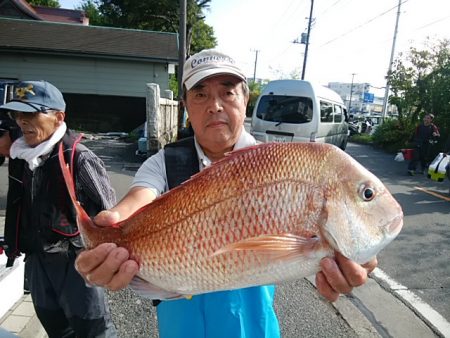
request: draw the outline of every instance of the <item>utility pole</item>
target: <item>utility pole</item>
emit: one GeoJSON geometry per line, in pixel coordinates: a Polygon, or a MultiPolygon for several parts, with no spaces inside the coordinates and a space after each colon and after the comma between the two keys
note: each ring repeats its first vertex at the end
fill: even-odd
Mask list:
{"type": "Polygon", "coordinates": [[[396,39],[397,35],[400,13],[401,4],[402,0],[399,0],[398,4],[398,8],[395,27],[393,41],[388,69],[387,80],[384,99],[383,104],[382,116],[381,123],[383,123],[385,118],[386,118],[388,107],[388,102],[390,86],[389,81],[390,83],[390,78],[391,74],[393,61],[395,52],[396,39]]]}
{"type": "Polygon", "coordinates": [[[184,105],[182,104],[183,92],[182,80],[183,74],[183,69],[186,57],[186,12],[187,4],[186,0],[180,0],[180,7],[179,30],[179,51],[178,55],[179,59],[178,66],[178,98],[179,102],[178,107],[178,132],[183,127],[184,119],[184,105]]]}
{"type": "Polygon", "coordinates": [[[254,68],[253,83],[257,82],[256,81],[256,72],[257,62],[258,54],[259,50],[254,50],[255,52],[255,59],[254,68]]]}
{"type": "Polygon", "coordinates": [[[353,92],[354,76],[357,74],[353,73],[352,74],[352,79],[350,89],[350,95],[349,104],[348,111],[349,109],[349,114],[351,113],[351,109],[352,97],[353,92]]]}
{"type": "Polygon", "coordinates": [[[309,14],[308,27],[306,41],[304,57],[303,63],[302,74],[301,79],[304,80],[305,76],[306,66],[307,58],[309,43],[311,26],[312,20],[313,10],[314,0],[311,0],[310,15],[309,14]]]}

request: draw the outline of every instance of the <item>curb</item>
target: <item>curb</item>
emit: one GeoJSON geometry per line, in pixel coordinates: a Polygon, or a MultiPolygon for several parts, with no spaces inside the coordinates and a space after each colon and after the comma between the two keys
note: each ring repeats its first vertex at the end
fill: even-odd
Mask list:
{"type": "MultiPolygon", "coordinates": [[[[21,256],[17,259],[13,267],[9,268],[4,268],[6,261],[6,255],[0,256],[1,273],[0,274],[0,297],[1,301],[0,310],[0,329],[5,330],[13,336],[15,335],[24,338],[42,338],[47,337],[46,333],[35,313],[30,295],[23,295],[24,275],[24,263],[21,256]]],[[[0,331],[0,338],[5,334],[0,331]]]]}
{"type": "Polygon", "coordinates": [[[21,338],[46,338],[48,337],[38,318],[34,311],[34,309],[30,295],[23,295],[14,305],[0,321],[0,328],[1,328],[21,338]]]}
{"type": "MultiPolygon", "coordinates": [[[[415,337],[428,338],[443,337],[437,332],[400,299],[395,295],[385,289],[378,283],[376,278],[370,276],[365,285],[353,289],[352,293],[342,296],[335,302],[331,304],[359,337],[385,337],[408,338],[415,337]]],[[[308,278],[308,281],[315,286],[314,278],[308,278]]]]}

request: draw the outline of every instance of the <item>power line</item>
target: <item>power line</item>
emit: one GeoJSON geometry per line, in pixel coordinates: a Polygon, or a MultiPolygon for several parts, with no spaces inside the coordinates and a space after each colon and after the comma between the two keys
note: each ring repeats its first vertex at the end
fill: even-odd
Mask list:
{"type": "Polygon", "coordinates": [[[279,53],[274,57],[269,60],[269,63],[273,62],[272,61],[277,59],[282,55],[287,54],[285,53],[289,50],[288,49],[292,48],[293,45],[290,43],[283,51],[279,53]]]}
{"type": "Polygon", "coordinates": [[[298,10],[303,3],[295,0],[292,0],[286,8],[282,15],[279,17],[275,24],[274,24],[270,26],[270,30],[266,36],[266,40],[267,40],[275,34],[281,25],[281,23],[284,28],[286,26],[288,22],[292,21],[292,17],[298,12],[298,10]],[[291,10],[291,6],[295,3],[296,3],[296,7],[291,10]]]}
{"type": "Polygon", "coordinates": [[[440,22],[443,21],[444,21],[450,18],[450,15],[442,18],[429,23],[418,28],[415,30],[420,30],[435,24],[440,22]]]}
{"type": "Polygon", "coordinates": [[[321,16],[331,9],[333,7],[338,4],[338,3],[342,1],[343,0],[338,0],[336,1],[331,5],[325,9],[325,10],[320,13],[321,14],[316,15],[316,18],[321,16]]]}
{"type": "MultiPolygon", "coordinates": [[[[349,34],[362,27],[387,14],[398,7],[397,5],[389,9],[384,12],[379,14],[366,22],[361,24],[338,36],[319,46],[319,48],[327,45],[349,34]]],[[[400,3],[403,4],[409,1],[410,0],[404,0],[404,1],[400,3]]]]}
{"type": "MultiPolygon", "coordinates": [[[[302,1],[292,0],[286,8],[281,16],[280,15],[274,24],[270,25],[270,30],[269,30],[268,26],[266,27],[268,31],[263,34],[265,42],[269,42],[276,33],[278,40],[280,36],[279,30],[283,22],[282,27],[286,27],[294,18],[298,19],[299,8],[306,3],[302,1]],[[294,3],[296,5],[294,9],[293,7],[294,3]]],[[[285,52],[277,54],[277,58],[285,52]]],[[[290,46],[285,49],[287,50],[290,46]]],[[[271,61],[274,59],[273,57],[271,61]]],[[[282,34],[285,35],[285,33],[282,34]]]]}
{"type": "Polygon", "coordinates": [[[292,14],[292,11],[289,11],[289,10],[291,6],[296,0],[294,0],[289,3],[289,4],[285,9],[285,10],[281,16],[279,18],[277,22],[273,25],[272,25],[271,29],[272,31],[276,29],[280,24],[282,21],[285,22],[285,20],[282,20],[288,12],[291,14],[292,14]]]}

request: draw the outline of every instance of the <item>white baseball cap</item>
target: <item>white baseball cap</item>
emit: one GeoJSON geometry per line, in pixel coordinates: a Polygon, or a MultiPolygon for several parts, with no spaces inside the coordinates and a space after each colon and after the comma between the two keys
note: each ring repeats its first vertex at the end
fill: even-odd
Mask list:
{"type": "Polygon", "coordinates": [[[205,49],[187,59],[184,65],[182,82],[188,91],[189,90],[200,81],[214,75],[225,74],[229,74],[237,77],[246,82],[246,77],[240,68],[236,65],[236,61],[231,57],[215,49],[205,49]]]}

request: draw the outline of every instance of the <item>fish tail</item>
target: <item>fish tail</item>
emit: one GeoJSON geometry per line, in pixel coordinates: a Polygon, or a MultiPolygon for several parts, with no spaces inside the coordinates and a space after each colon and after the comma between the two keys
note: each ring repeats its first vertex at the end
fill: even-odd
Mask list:
{"type": "Polygon", "coordinates": [[[82,226],[84,228],[95,226],[93,222],[87,213],[77,200],[75,190],[75,186],[72,174],[67,163],[65,162],[63,150],[63,143],[61,142],[59,146],[59,150],[58,154],[59,160],[60,165],[64,180],[71,200],[75,208],[77,216],[77,220],[78,226],[82,226]]]}

